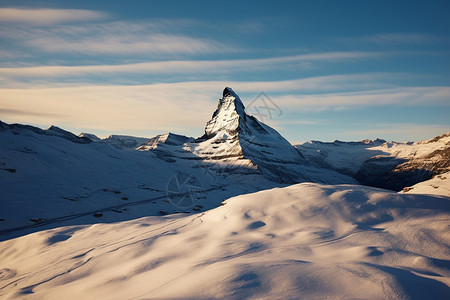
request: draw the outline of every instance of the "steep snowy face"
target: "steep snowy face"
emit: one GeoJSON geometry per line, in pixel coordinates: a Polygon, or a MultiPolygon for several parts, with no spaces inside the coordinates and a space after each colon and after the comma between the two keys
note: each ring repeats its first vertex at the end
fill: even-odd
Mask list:
{"type": "Polygon", "coordinates": [[[233,135],[237,133],[241,123],[245,123],[246,119],[245,108],[241,100],[237,94],[230,88],[226,87],[223,92],[223,97],[219,99],[219,103],[217,108],[213,115],[212,119],[208,121],[205,128],[205,132],[206,138],[210,138],[214,136],[221,131],[226,131],[228,134],[233,135]]]}
{"type": "MultiPolygon", "coordinates": [[[[205,129],[205,134],[200,140],[206,140],[211,139],[219,141],[232,140],[239,140],[240,144],[249,142],[255,144],[265,144],[265,146],[277,146],[281,145],[286,146],[292,150],[293,148],[278,132],[266,125],[260,122],[254,117],[246,114],[244,105],[239,97],[230,87],[226,87],[223,92],[223,96],[220,100],[217,108],[213,115],[211,120],[207,122],[205,129]]],[[[299,154],[294,151],[296,156],[299,154]]]]}

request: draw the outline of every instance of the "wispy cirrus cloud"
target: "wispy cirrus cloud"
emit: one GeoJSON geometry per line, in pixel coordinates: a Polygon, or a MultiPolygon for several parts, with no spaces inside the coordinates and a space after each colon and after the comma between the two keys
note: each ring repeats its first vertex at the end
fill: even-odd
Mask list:
{"type": "Polygon", "coordinates": [[[100,20],[108,19],[109,14],[99,11],[79,9],[52,9],[48,8],[36,9],[14,8],[0,8],[0,24],[11,23],[20,23],[36,25],[51,25],[60,23],[81,22],[100,20]]]}
{"type": "Polygon", "coordinates": [[[56,38],[41,38],[28,41],[27,44],[42,51],[52,53],[65,53],[69,52],[74,54],[78,53],[87,54],[116,54],[127,55],[143,53],[159,53],[174,54],[178,53],[189,54],[222,53],[232,51],[231,47],[226,46],[219,42],[212,40],[165,34],[152,34],[141,37],[125,35],[89,37],[71,40],[60,37],[56,38]]]}
{"type": "Polygon", "coordinates": [[[151,21],[141,22],[118,21],[75,24],[65,24],[57,26],[39,26],[35,27],[9,26],[0,27],[0,39],[4,39],[7,44],[13,45],[15,50],[20,49],[28,51],[36,51],[49,54],[86,55],[113,55],[128,56],[138,54],[155,58],[155,54],[169,56],[174,54],[197,55],[217,53],[228,53],[240,51],[238,46],[227,44],[213,38],[192,36],[183,32],[186,27],[201,26],[194,20],[183,19],[163,20],[156,19],[151,21]]]}
{"type": "Polygon", "coordinates": [[[162,75],[196,75],[215,74],[219,73],[224,74],[229,74],[235,72],[247,72],[290,69],[295,68],[309,68],[311,63],[316,62],[334,62],[351,61],[372,58],[377,58],[395,55],[397,53],[383,52],[373,52],[352,51],[348,52],[329,52],[305,54],[290,56],[274,57],[254,59],[207,60],[174,60],[115,65],[65,66],[46,66],[26,67],[0,68],[0,76],[7,78],[31,78],[36,77],[41,78],[82,77],[88,75],[133,74],[162,75]]]}
{"type": "Polygon", "coordinates": [[[440,37],[432,34],[412,33],[381,33],[379,34],[368,35],[353,37],[344,37],[334,38],[338,42],[352,45],[359,44],[369,44],[386,45],[390,46],[395,45],[426,44],[440,42],[449,42],[449,38],[440,37]]]}
{"type": "Polygon", "coordinates": [[[450,106],[450,87],[444,86],[432,86],[430,87],[400,87],[385,89],[367,90],[352,92],[306,95],[285,95],[276,98],[278,105],[292,109],[305,110],[325,110],[332,109],[337,110],[352,109],[371,106],[398,105],[407,105],[411,106],[430,105],[450,106]]]}

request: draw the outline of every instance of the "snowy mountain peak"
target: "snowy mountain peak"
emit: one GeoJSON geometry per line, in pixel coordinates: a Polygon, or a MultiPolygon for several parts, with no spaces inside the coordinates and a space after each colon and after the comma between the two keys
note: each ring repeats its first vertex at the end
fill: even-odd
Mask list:
{"type": "Polygon", "coordinates": [[[245,116],[245,108],[243,103],[238,95],[229,87],[225,87],[224,91],[223,92],[223,98],[221,99],[226,99],[226,101],[231,101],[233,102],[235,107],[235,111],[241,116],[245,116]]]}
{"type": "Polygon", "coordinates": [[[246,114],[244,104],[236,93],[231,88],[226,87],[211,120],[207,122],[204,135],[196,141],[194,145],[189,146],[194,155],[207,159],[219,160],[226,159],[227,164],[242,165],[247,165],[239,170],[245,169],[251,172],[259,172],[271,180],[284,183],[291,182],[311,181],[318,176],[325,180],[345,182],[352,182],[351,178],[341,177],[335,173],[331,175],[317,175],[321,172],[310,166],[299,151],[298,151],[274,129],[258,120],[254,117],[246,114]]]}
{"type": "Polygon", "coordinates": [[[46,132],[51,132],[55,135],[63,135],[61,136],[73,135],[72,133],[61,128],[53,125],[51,125],[51,126],[44,130],[48,131],[46,132]]]}
{"type": "Polygon", "coordinates": [[[94,134],[86,133],[83,132],[78,135],[78,137],[82,138],[86,138],[94,142],[97,142],[101,140],[99,137],[94,134]]]}
{"type": "Polygon", "coordinates": [[[59,127],[52,125],[51,126],[44,130],[42,132],[47,135],[62,137],[62,138],[78,143],[88,143],[92,142],[89,138],[79,137],[74,134],[59,127]]]}
{"type": "Polygon", "coordinates": [[[214,136],[221,131],[225,131],[226,133],[234,135],[239,131],[240,124],[246,120],[245,108],[240,98],[230,87],[226,87],[223,92],[223,97],[219,101],[218,106],[213,115],[211,120],[207,122],[205,129],[205,138],[210,138],[214,136]]]}

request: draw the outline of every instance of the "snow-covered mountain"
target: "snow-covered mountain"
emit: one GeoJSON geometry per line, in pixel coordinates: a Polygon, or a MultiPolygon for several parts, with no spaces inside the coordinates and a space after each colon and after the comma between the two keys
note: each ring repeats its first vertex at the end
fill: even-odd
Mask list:
{"type": "Polygon", "coordinates": [[[194,215],[182,214],[160,217],[148,217],[120,223],[70,226],[39,232],[0,243],[0,299],[248,299],[450,299],[449,242],[450,198],[434,196],[399,194],[378,189],[351,185],[330,186],[310,183],[296,185],[269,190],[228,199],[218,208],[194,215]]]}
{"type": "Polygon", "coordinates": [[[102,139],[93,134],[87,133],[82,133],[77,136],[89,140],[92,142],[105,143],[119,149],[134,149],[139,146],[145,143],[150,139],[146,138],[138,137],[123,135],[111,135],[106,138],[102,139]]]}
{"type": "Polygon", "coordinates": [[[242,101],[231,88],[225,88],[216,110],[206,125],[204,135],[196,139],[172,133],[162,134],[150,139],[115,135],[102,139],[86,132],[77,136],[54,125],[45,130],[27,125],[0,123],[0,299],[63,299],[221,298],[234,299],[273,298],[344,299],[446,299],[450,297],[448,260],[450,240],[448,233],[450,214],[449,197],[423,194],[448,195],[450,133],[424,142],[404,143],[365,140],[360,142],[309,142],[293,147],[278,132],[246,113],[242,101]],[[396,184],[402,188],[415,181],[429,179],[430,174],[439,174],[431,179],[406,188],[400,193],[355,185],[357,179],[366,184],[396,184]]]}
{"type": "Polygon", "coordinates": [[[193,141],[195,139],[188,137],[168,132],[170,133],[159,135],[148,140],[143,144],[139,147],[137,149],[142,151],[155,149],[161,146],[162,145],[166,145],[179,146],[184,144],[184,143],[193,141]]]}
{"type": "Polygon", "coordinates": [[[211,119],[207,123],[205,129],[205,133],[199,140],[199,145],[192,148],[192,152],[201,157],[206,157],[212,159],[220,159],[227,158],[237,160],[241,159],[249,160],[249,166],[261,171],[265,175],[271,179],[281,182],[296,182],[310,180],[308,176],[308,170],[301,167],[307,164],[305,160],[297,150],[275,130],[259,121],[254,117],[246,114],[244,105],[239,97],[231,88],[228,87],[223,90],[223,96],[219,101],[218,106],[211,119]]]}
{"type": "Polygon", "coordinates": [[[200,160],[209,162],[211,171],[222,173],[259,174],[272,181],[285,184],[309,181],[333,184],[340,183],[357,183],[353,178],[334,171],[315,166],[310,163],[285,139],[275,130],[255,118],[246,114],[244,105],[238,95],[231,88],[226,87],[211,120],[206,123],[204,135],[195,140],[182,136],[171,134],[158,136],[152,139],[138,149],[143,151],[147,150],[155,152],[163,159],[169,160],[180,159],[200,160]]]}
{"type": "Polygon", "coordinates": [[[13,235],[57,226],[61,223],[68,224],[104,221],[102,222],[128,220],[143,216],[167,214],[183,211],[197,212],[217,207],[224,199],[241,194],[284,185],[291,182],[311,181],[334,184],[339,183],[355,183],[354,179],[332,170],[320,168],[308,164],[298,151],[274,130],[245,114],[241,100],[231,89],[227,88],[212,120],[207,123],[205,135],[199,140],[171,133],[160,135],[151,139],[113,135],[105,139],[84,133],[78,136],[54,126],[44,130],[32,126],[0,123],[0,189],[2,193],[2,209],[0,213],[0,233],[13,235]],[[214,122],[220,121],[223,125],[215,127],[214,122]]]}
{"type": "Polygon", "coordinates": [[[143,144],[149,140],[148,138],[143,138],[130,136],[122,135],[110,135],[108,137],[96,142],[102,142],[110,145],[116,148],[123,149],[134,149],[139,146],[143,144]]]}
{"type": "Polygon", "coordinates": [[[332,169],[355,178],[361,184],[399,191],[404,188],[429,179],[437,175],[450,171],[450,132],[426,141],[412,142],[388,142],[378,139],[374,141],[366,140],[359,142],[344,142],[338,141],[327,143],[314,141],[296,145],[297,149],[311,162],[317,166],[332,169]]]}
{"type": "Polygon", "coordinates": [[[16,124],[6,124],[0,120],[0,133],[5,132],[9,132],[15,135],[20,135],[23,131],[27,131],[31,134],[36,134],[48,136],[59,137],[72,142],[77,143],[84,144],[91,143],[92,140],[83,136],[78,136],[68,131],[62,129],[56,126],[51,126],[45,130],[32,126],[28,125],[16,124]]]}
{"type": "MultiPolygon", "coordinates": [[[[350,143],[337,141],[333,143],[311,142],[299,145],[295,148],[273,129],[247,114],[240,98],[231,88],[225,88],[216,110],[206,125],[204,135],[197,139],[171,133],[160,135],[150,139],[113,135],[105,139],[100,139],[94,135],[84,133],[78,136],[53,125],[45,130],[26,125],[0,123],[0,189],[2,193],[2,209],[0,213],[0,233],[28,232],[57,226],[58,222],[83,223],[85,219],[90,222],[127,220],[148,215],[168,214],[181,211],[192,211],[206,210],[217,206],[228,197],[274,187],[280,187],[293,182],[316,182],[330,184],[353,184],[365,174],[376,177],[380,183],[386,174],[397,174],[399,169],[415,167],[441,173],[449,168],[448,151],[450,135],[446,134],[428,141],[415,143],[398,143],[379,140],[350,143]]],[[[417,179],[404,181],[401,189],[417,183],[417,179]]],[[[373,181],[360,181],[370,185],[373,181]]]]}

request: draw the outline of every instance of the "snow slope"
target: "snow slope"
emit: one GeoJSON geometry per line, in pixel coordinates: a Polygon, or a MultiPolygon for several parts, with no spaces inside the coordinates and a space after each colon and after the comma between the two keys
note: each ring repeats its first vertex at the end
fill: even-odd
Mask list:
{"type": "Polygon", "coordinates": [[[71,224],[87,224],[135,219],[140,217],[186,211],[196,212],[218,206],[225,198],[281,185],[270,181],[257,174],[246,174],[234,173],[231,177],[225,168],[218,167],[213,170],[210,162],[201,160],[170,158],[151,151],[132,151],[103,142],[88,141],[71,134],[53,134],[35,127],[20,125],[9,125],[2,123],[0,133],[0,240],[38,230],[71,224]],[[178,179],[177,193],[170,193],[169,184],[178,179]],[[177,203],[184,198],[189,204],[177,203]]]}
{"type": "Polygon", "coordinates": [[[160,217],[148,217],[121,223],[63,227],[31,234],[0,243],[0,299],[137,299],[172,298],[208,299],[215,298],[238,299],[450,299],[450,293],[450,198],[446,197],[393,193],[378,189],[352,185],[331,186],[309,183],[304,183],[282,188],[229,198],[221,207],[194,215],[182,214],[160,217]]]}
{"type": "Polygon", "coordinates": [[[450,171],[442,174],[434,176],[432,179],[425,181],[419,183],[410,187],[404,188],[402,192],[405,193],[424,194],[428,194],[441,195],[450,197],[450,171]]]}

